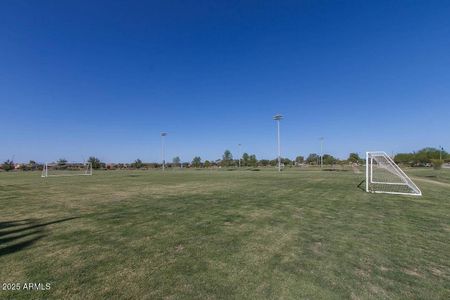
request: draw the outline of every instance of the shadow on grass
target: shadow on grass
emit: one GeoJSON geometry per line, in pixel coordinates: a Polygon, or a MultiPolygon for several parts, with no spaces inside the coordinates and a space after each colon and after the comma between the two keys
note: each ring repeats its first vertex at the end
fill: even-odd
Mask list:
{"type": "Polygon", "coordinates": [[[39,240],[45,237],[48,230],[46,226],[72,220],[78,217],[71,217],[69,218],[61,219],[49,222],[41,223],[33,219],[28,219],[13,221],[0,222],[0,256],[14,253],[29,247],[39,240]]]}
{"type": "Polygon", "coordinates": [[[365,185],[363,188],[363,184],[364,184],[366,180],[365,179],[361,181],[357,186],[357,188],[361,189],[362,191],[366,192],[365,185]]]}

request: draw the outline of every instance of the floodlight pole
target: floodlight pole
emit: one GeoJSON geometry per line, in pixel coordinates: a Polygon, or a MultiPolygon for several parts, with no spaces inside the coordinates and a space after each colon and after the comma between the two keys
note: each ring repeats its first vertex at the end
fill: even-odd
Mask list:
{"type": "Polygon", "coordinates": [[[166,132],[161,132],[161,148],[162,164],[162,170],[165,171],[165,139],[164,139],[167,134],[166,132]]]}
{"type": "Polygon", "coordinates": [[[279,114],[278,114],[273,117],[273,118],[276,122],[277,120],[277,135],[278,153],[278,171],[281,172],[281,153],[280,136],[280,120],[284,119],[283,118],[283,116],[279,114]]]}
{"type": "Polygon", "coordinates": [[[238,165],[239,169],[241,166],[241,144],[239,143],[238,145],[239,149],[238,153],[239,152],[238,156],[239,154],[238,165]]]}
{"type": "Polygon", "coordinates": [[[439,146],[440,150],[440,161],[442,161],[442,157],[443,147],[441,146],[439,146]]]}
{"type": "Polygon", "coordinates": [[[321,155],[320,160],[321,168],[323,168],[323,142],[324,138],[322,137],[320,138],[321,144],[321,155]]]}

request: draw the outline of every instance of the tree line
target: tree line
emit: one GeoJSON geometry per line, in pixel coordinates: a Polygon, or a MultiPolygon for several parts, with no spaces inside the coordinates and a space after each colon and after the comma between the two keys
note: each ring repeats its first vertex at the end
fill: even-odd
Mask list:
{"type": "MultiPolygon", "coordinates": [[[[277,158],[269,160],[267,159],[257,159],[256,154],[243,153],[242,157],[235,159],[230,150],[225,150],[221,158],[214,160],[203,160],[200,156],[196,156],[189,162],[182,162],[179,156],[174,157],[171,162],[166,162],[165,166],[169,168],[211,168],[234,167],[262,167],[275,166],[279,163],[277,158]]],[[[113,163],[109,164],[102,162],[99,158],[92,156],[86,161],[91,164],[93,169],[144,169],[161,168],[163,164],[158,162],[146,163],[138,159],[131,163],[113,163]]],[[[321,162],[320,155],[312,152],[306,159],[302,156],[298,156],[294,159],[285,158],[281,158],[281,163],[288,167],[304,165],[319,165],[321,162]]],[[[16,164],[11,160],[7,160],[1,165],[1,169],[5,171],[15,170],[30,171],[43,169],[44,165],[36,162],[32,160],[27,163],[16,164]]],[[[323,165],[329,165],[348,163],[361,163],[362,161],[356,153],[351,153],[348,159],[344,160],[340,160],[328,154],[323,154],[323,165]]],[[[59,167],[63,167],[70,164],[66,159],[62,158],[54,163],[59,167]]]]}
{"type": "Polygon", "coordinates": [[[450,162],[450,155],[441,147],[440,149],[436,148],[428,147],[420,150],[416,152],[406,153],[399,153],[394,156],[394,160],[396,163],[413,167],[433,166],[438,169],[443,163],[450,162]]]}
{"type": "MultiPolygon", "coordinates": [[[[236,159],[229,150],[225,150],[221,158],[214,160],[203,160],[200,156],[196,156],[189,162],[182,162],[179,156],[174,157],[171,162],[166,162],[165,166],[169,168],[199,168],[246,167],[260,167],[277,166],[278,162],[277,158],[269,160],[267,159],[257,159],[256,154],[243,153],[241,157],[236,159]]],[[[450,155],[442,149],[427,147],[416,152],[408,153],[399,153],[393,158],[396,163],[415,167],[418,166],[440,166],[445,162],[450,162],[450,155]]],[[[329,154],[324,154],[322,158],[318,153],[312,153],[305,157],[300,155],[292,159],[285,157],[281,158],[281,162],[285,167],[289,167],[307,165],[319,165],[322,163],[327,166],[341,164],[355,164],[360,165],[364,164],[364,159],[360,157],[358,153],[350,153],[347,159],[339,159],[329,154]]],[[[90,156],[87,162],[91,164],[93,169],[144,169],[161,168],[163,164],[158,162],[146,163],[139,159],[131,163],[115,163],[109,164],[102,162],[98,157],[90,156]]],[[[43,170],[43,164],[39,164],[32,160],[28,163],[20,164],[16,164],[11,160],[7,160],[1,165],[1,169],[5,171],[15,170],[16,169],[26,171],[39,170],[43,170]]],[[[62,158],[55,163],[59,166],[63,166],[69,164],[66,159],[62,158]]]]}

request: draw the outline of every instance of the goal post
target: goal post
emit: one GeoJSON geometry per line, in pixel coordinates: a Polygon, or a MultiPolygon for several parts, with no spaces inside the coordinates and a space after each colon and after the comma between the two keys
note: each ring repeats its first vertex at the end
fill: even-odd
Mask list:
{"type": "Polygon", "coordinates": [[[92,175],[92,164],[88,162],[89,163],[45,163],[42,172],[41,177],[49,177],[70,176],[88,176],[92,175]]]}
{"type": "Polygon", "coordinates": [[[393,160],[392,158],[382,151],[371,151],[366,153],[366,192],[410,195],[421,196],[422,192],[415,184],[393,160]]]}

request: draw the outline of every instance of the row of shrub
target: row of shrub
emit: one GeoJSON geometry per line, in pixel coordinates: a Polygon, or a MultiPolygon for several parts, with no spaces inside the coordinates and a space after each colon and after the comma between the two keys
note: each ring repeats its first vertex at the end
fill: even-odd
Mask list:
{"type": "Polygon", "coordinates": [[[399,153],[395,155],[394,160],[397,164],[405,165],[413,167],[429,167],[433,166],[434,168],[439,169],[445,163],[450,163],[450,155],[442,148],[440,149],[428,147],[420,150],[416,152],[408,153],[399,153]]]}
{"type": "MultiPolygon", "coordinates": [[[[278,159],[269,160],[265,159],[258,160],[255,154],[251,155],[244,153],[241,158],[234,159],[230,151],[226,150],[221,159],[213,160],[203,160],[198,156],[194,157],[191,162],[181,162],[180,157],[174,157],[171,163],[166,162],[164,167],[173,168],[209,168],[234,167],[238,166],[254,168],[276,166],[278,163],[278,159]]],[[[428,147],[412,153],[399,153],[393,158],[396,163],[413,167],[431,167],[440,168],[444,162],[450,162],[450,155],[442,149],[432,148],[428,147]]],[[[364,160],[356,153],[350,153],[347,159],[341,160],[334,157],[328,154],[321,156],[315,153],[307,155],[306,159],[302,156],[298,156],[292,160],[288,158],[281,158],[281,163],[286,167],[309,165],[327,165],[364,164],[364,160]]],[[[107,164],[92,156],[87,161],[92,164],[93,169],[115,170],[116,169],[154,169],[163,167],[161,163],[145,163],[138,159],[131,163],[119,163],[107,164]]],[[[43,165],[32,161],[22,164],[16,164],[11,160],[6,160],[0,167],[3,171],[17,170],[28,171],[39,170],[43,170],[43,165]]],[[[60,168],[69,163],[64,159],[60,159],[56,163],[60,168]]]]}

